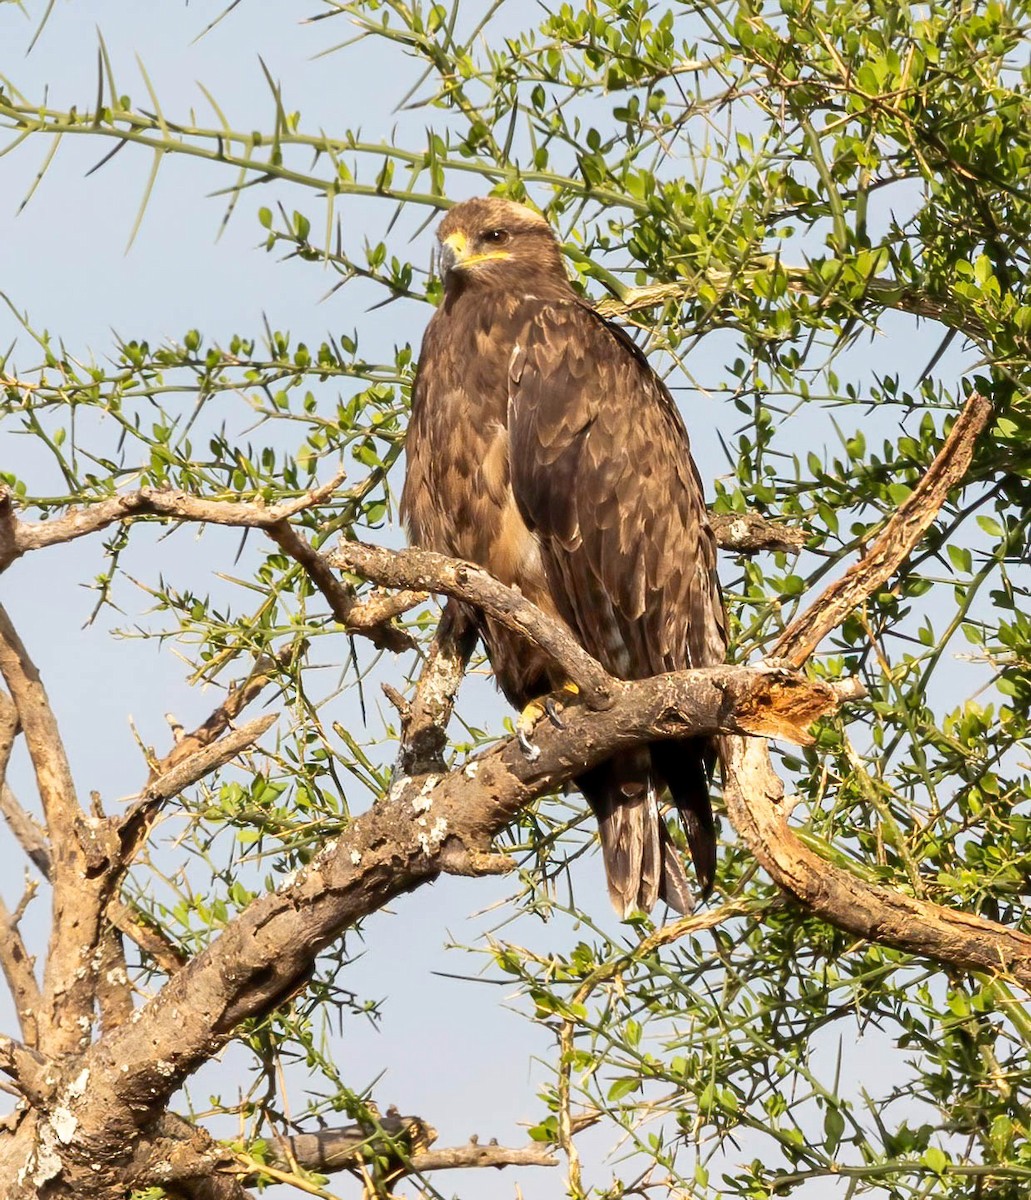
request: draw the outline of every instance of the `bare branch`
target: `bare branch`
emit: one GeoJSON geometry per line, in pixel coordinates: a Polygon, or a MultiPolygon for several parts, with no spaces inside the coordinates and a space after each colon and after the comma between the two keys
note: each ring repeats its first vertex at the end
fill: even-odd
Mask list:
{"type": "Polygon", "coordinates": [[[87,536],[124,521],[151,516],[237,527],[267,528],[329,500],[345,477],[341,472],[327,483],[279,505],[269,507],[259,502],[208,499],[173,489],[148,488],[103,499],[83,508],[72,508],[63,515],[45,522],[31,523],[20,521],[15,514],[13,497],[8,489],[0,491],[0,571],[26,553],[87,536]]]}
{"type": "MultiPolygon", "coordinates": [[[[129,978],[121,936],[116,926],[104,924],[97,953],[98,963],[96,982],[96,999],[100,1017],[102,1033],[118,1027],[132,1017],[134,1011],[132,983],[129,978]]],[[[110,905],[107,910],[110,915],[110,905]]]]}
{"type": "MultiPolygon", "coordinates": [[[[23,1040],[28,1047],[37,1047],[39,1038],[38,1017],[42,1004],[42,997],[34,971],[34,960],[29,954],[17,925],[26,902],[20,904],[17,913],[10,913],[4,902],[0,899],[0,964],[14,1003],[23,1040]]],[[[36,885],[32,883],[26,893],[27,901],[34,894],[36,885]]]]}
{"type": "Polygon", "coordinates": [[[423,591],[431,591],[470,603],[507,627],[524,636],[548,654],[578,686],[585,701],[591,708],[600,709],[609,704],[617,682],[578,643],[566,626],[546,615],[517,591],[502,584],[482,568],[434,552],[418,549],[394,551],[350,541],[340,543],[328,560],[334,566],[353,571],[382,586],[423,591]]]}
{"type": "Polygon", "coordinates": [[[289,667],[297,652],[295,646],[289,645],[276,656],[264,656],[256,661],[250,674],[242,685],[230,687],[223,702],[193,731],[187,732],[178,725],[173,727],[174,745],[172,750],[152,766],[151,783],[159,776],[168,774],[183,761],[190,758],[200,750],[211,745],[232,728],[240,713],[256,699],[273,678],[275,671],[289,667]]]}
{"type": "Polygon", "coordinates": [[[790,830],[783,809],[783,786],[771,764],[766,743],[760,739],[723,738],[726,777],[724,791],[727,810],[734,827],[775,882],[817,916],[854,935],[963,969],[1009,974],[1026,988],[1031,984],[1031,937],[1014,929],[923,901],[894,890],[867,883],[816,855],[790,830]]]}
{"type": "Polygon", "coordinates": [[[797,551],[804,546],[808,536],[803,529],[769,521],[755,513],[710,513],[708,519],[719,546],[723,549],[739,553],[752,553],[763,550],[797,551]]]}
{"type": "MultiPolygon", "coordinates": [[[[354,591],[336,577],[323,557],[291,523],[289,518],[329,500],[343,479],[342,472],[329,482],[284,503],[270,507],[258,502],[210,499],[173,489],[148,488],[103,499],[87,507],[72,509],[48,522],[29,523],[18,520],[10,490],[0,488],[0,572],[26,553],[93,534],[118,523],[152,517],[236,527],[261,529],[289,556],[305,569],[328,603],[335,618],[347,627],[349,614],[355,603],[354,591]]],[[[414,641],[404,630],[388,625],[370,625],[366,615],[361,626],[356,629],[378,646],[398,652],[414,648],[414,641]]]]}
{"type": "Polygon", "coordinates": [[[907,558],[937,516],[949,493],[964,478],[979,439],[992,414],[991,403],[977,392],[970,395],[964,408],[927,472],[890,520],[864,557],[833,583],[789,625],[770,652],[770,656],[801,666],[828,634],[840,625],[861,602],[886,582],[907,558]]]}

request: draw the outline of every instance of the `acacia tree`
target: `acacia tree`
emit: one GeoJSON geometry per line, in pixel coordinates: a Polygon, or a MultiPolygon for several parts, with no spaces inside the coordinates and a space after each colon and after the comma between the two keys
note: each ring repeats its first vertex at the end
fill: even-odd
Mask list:
{"type": "Polygon", "coordinates": [[[242,334],[220,345],[194,330],[170,345],[123,341],[90,366],[32,325],[3,363],[4,425],[31,436],[40,454],[3,476],[0,561],[17,587],[17,559],[92,537],[103,556],[96,615],[112,625],[142,588],[149,635],[173,641],[196,680],[226,689],[207,721],[154,752],[132,802],[83,801],[62,746],[75,732],[8,617],[0,617],[0,767],[23,741],[39,797],[2,792],[8,837],[37,872],[20,904],[4,912],[0,958],[20,1025],[0,1045],[16,1103],[0,1136],[5,1195],[242,1197],[270,1180],[316,1195],[433,1187],[431,1171],[445,1166],[553,1165],[567,1194],[1025,1196],[1031,1172],[1025,912],[1031,633],[1028,565],[1029,162],[1025,0],[904,6],[869,0],[680,7],[608,0],[542,11],[521,35],[443,5],[324,0],[328,49],[344,25],[384,44],[425,66],[415,96],[431,116],[425,139],[403,147],[343,129],[311,130],[277,82],[260,133],[161,109],[123,96],[103,46],[96,92],[64,112],[4,81],[0,117],[8,145],[90,138],[104,154],[192,155],[231,196],[235,220],[259,223],[268,246],[337,271],[344,309],[361,287],[432,304],[440,284],[413,264],[407,233],[457,196],[489,190],[540,204],[565,239],[571,272],[606,313],[635,325],[673,384],[718,406],[728,464],[712,496],[737,665],[626,684],[610,678],[552,622],[478,569],[397,546],[390,532],[413,351],[370,363],[355,339],[242,334]],[[527,912],[572,911],[580,931],[544,954],[494,937],[476,950],[525,996],[553,1070],[528,1145],[433,1147],[432,1113],[387,1116],[336,1064],[319,1031],[349,1008],[339,940],[395,897],[445,875],[510,873],[527,912]],[[691,731],[724,737],[723,844],[715,898],[695,914],[662,925],[640,916],[610,934],[576,903],[571,864],[591,844],[577,798],[557,795],[572,776],[619,747],[691,731]],[[448,722],[473,646],[458,606],[438,618],[428,594],[474,604],[549,651],[580,686],[583,703],[537,731],[534,761],[500,730],[448,722]],[[140,581],[132,557],[142,539],[217,524],[251,531],[231,600],[202,594],[169,573],[140,581]],[[230,1105],[243,1136],[178,1110],[181,1085],[232,1041],[252,1054],[254,1082],[230,1105]],[[314,671],[316,646],[345,667],[345,689],[383,681],[397,717],[333,727],[334,696],[314,671]],[[901,1054],[875,1091],[842,1077],[826,1047],[862,1033],[901,1054]],[[357,255],[335,226],[353,197],[373,197],[398,223],[357,255]],[[907,342],[930,325],[945,348],[907,388],[897,368],[907,342]],[[313,1078],[288,1108],[270,1078],[294,1056],[313,1078]],[[49,939],[37,946],[20,930],[34,893],[50,898],[49,939]],[[276,702],[257,719],[246,711],[261,696],[276,702]],[[325,1181],[346,1168],[360,1183],[325,1181]]]}

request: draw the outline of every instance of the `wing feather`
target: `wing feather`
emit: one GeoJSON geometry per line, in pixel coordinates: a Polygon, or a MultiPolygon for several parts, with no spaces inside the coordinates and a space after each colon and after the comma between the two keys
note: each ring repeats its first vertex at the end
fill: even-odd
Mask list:
{"type": "Polygon", "coordinates": [[[512,491],[525,521],[539,536],[557,607],[588,650],[612,671],[635,679],[667,670],[722,662],[725,655],[724,617],[715,571],[715,542],[707,522],[701,485],[690,455],[688,437],[668,391],[627,338],[583,305],[574,302],[541,305],[521,332],[509,377],[509,427],[512,491]]]}

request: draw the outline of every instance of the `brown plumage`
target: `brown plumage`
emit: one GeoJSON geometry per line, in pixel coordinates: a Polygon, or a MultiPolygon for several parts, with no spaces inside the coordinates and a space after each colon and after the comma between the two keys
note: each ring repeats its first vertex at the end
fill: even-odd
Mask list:
{"type": "MultiPolygon", "coordinates": [[[[529,208],[499,199],[475,199],[453,207],[439,228],[446,293],[425,334],[413,396],[402,510],[413,543],[478,563],[570,627],[583,646],[617,677],[629,679],[725,661],[725,616],[715,570],[716,550],[685,428],[668,391],[632,341],[579,298],[567,279],[559,248],[547,221],[529,208]]],[[[708,791],[716,747],[705,739],[658,742],[615,756],[575,780],[597,815],[610,895],[619,913],[651,908],[659,897],[683,913],[694,903],[677,854],[659,810],[658,793],[665,784],[682,819],[701,889],[710,890],[715,866],[715,839],[708,791]]],[[[522,639],[484,618],[480,627],[497,681],[510,702],[520,708],[564,683],[559,669],[522,639]]]]}

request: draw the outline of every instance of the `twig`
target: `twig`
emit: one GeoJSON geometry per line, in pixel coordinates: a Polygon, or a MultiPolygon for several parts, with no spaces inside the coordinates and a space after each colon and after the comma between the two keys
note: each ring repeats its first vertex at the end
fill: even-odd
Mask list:
{"type": "Polygon", "coordinates": [[[222,703],[194,730],[187,732],[178,724],[173,727],[174,744],[172,749],[152,766],[150,782],[167,773],[200,750],[213,744],[230,729],[243,709],[255,700],[272,679],[275,671],[289,667],[297,650],[292,644],[275,656],[264,656],[256,661],[250,674],[242,685],[231,687],[222,703]]]}
{"type": "Polygon", "coordinates": [[[118,835],[122,848],[122,870],[126,867],[147,837],[152,819],[162,803],[179,794],[187,787],[229,762],[261,737],[278,719],[278,713],[269,713],[230,731],[217,741],[193,752],[170,769],[150,780],[144,789],[140,799],[127,810],[118,823],[118,835]]]}

